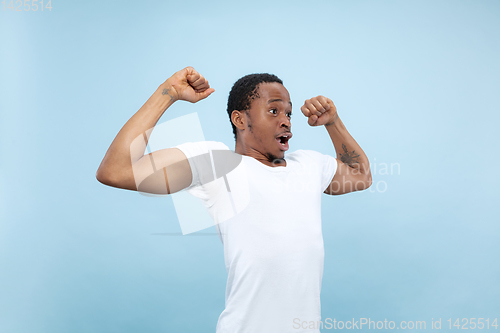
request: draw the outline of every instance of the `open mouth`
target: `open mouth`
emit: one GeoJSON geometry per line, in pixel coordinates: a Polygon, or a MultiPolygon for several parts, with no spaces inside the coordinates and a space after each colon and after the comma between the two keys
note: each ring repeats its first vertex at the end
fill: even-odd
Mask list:
{"type": "Polygon", "coordinates": [[[281,134],[276,137],[276,141],[277,141],[281,150],[285,151],[289,149],[288,140],[292,137],[292,133],[288,132],[286,132],[281,134]]]}

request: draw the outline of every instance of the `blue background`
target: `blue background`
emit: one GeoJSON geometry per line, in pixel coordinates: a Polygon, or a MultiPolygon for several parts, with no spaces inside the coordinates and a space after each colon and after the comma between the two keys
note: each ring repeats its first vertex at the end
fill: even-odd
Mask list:
{"type": "Polygon", "coordinates": [[[235,148],[226,108],[228,93],[233,83],[246,73],[271,72],[282,78],[294,105],[292,149],[313,149],[332,156],[335,151],[324,128],[309,127],[299,109],[304,100],[321,94],[333,100],[344,123],[371,160],[374,184],[368,191],[341,196],[324,196],[322,212],[326,255],[322,294],[322,318],[409,321],[425,320],[429,331],[432,319],[442,318],[443,331],[447,331],[447,318],[500,318],[500,288],[498,194],[498,143],[500,56],[500,1],[328,1],[172,2],[52,1],[52,11],[0,11],[1,52],[0,61],[0,331],[4,333],[31,332],[213,332],[223,307],[226,278],[222,246],[213,228],[187,236],[175,236],[181,230],[170,197],[154,198],[101,185],[94,175],[114,136],[166,78],[186,66],[192,66],[205,76],[216,90],[209,98],[198,103],[178,102],[168,109],[160,122],[197,111],[207,140],[221,141],[235,148]]]}

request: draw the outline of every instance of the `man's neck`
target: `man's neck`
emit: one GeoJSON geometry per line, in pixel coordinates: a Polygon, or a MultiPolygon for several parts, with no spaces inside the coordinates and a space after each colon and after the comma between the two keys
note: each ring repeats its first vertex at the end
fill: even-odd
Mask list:
{"type": "Polygon", "coordinates": [[[251,157],[264,164],[271,167],[286,167],[287,164],[285,158],[274,158],[268,154],[266,154],[256,149],[243,144],[239,140],[238,139],[235,144],[235,153],[242,155],[251,157]]]}

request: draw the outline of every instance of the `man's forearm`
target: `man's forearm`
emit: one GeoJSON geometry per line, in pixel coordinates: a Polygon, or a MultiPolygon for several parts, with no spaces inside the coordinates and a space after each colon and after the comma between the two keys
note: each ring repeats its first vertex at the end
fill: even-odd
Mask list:
{"type": "Polygon", "coordinates": [[[111,175],[118,176],[124,172],[131,172],[132,164],[141,158],[144,154],[147,142],[154,127],[163,114],[175,101],[171,92],[172,88],[168,84],[168,82],[164,82],[152,95],[145,103],[125,124],[116,136],[106,153],[97,172],[97,174],[104,178],[111,175]]]}
{"type": "Polygon", "coordinates": [[[325,126],[334,145],[338,159],[360,174],[364,174],[371,178],[369,161],[363,150],[349,133],[340,118],[336,113],[332,121],[325,126]]]}

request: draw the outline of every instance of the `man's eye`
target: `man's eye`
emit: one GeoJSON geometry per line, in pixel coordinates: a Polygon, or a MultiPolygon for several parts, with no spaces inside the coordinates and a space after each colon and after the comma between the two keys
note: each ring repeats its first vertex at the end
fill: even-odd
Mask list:
{"type": "Polygon", "coordinates": [[[278,113],[277,112],[277,109],[273,108],[274,109],[270,109],[270,112],[274,114],[278,113]]]}
{"type": "Polygon", "coordinates": [[[292,112],[288,112],[287,115],[287,117],[291,118],[292,114],[292,112]]]}

